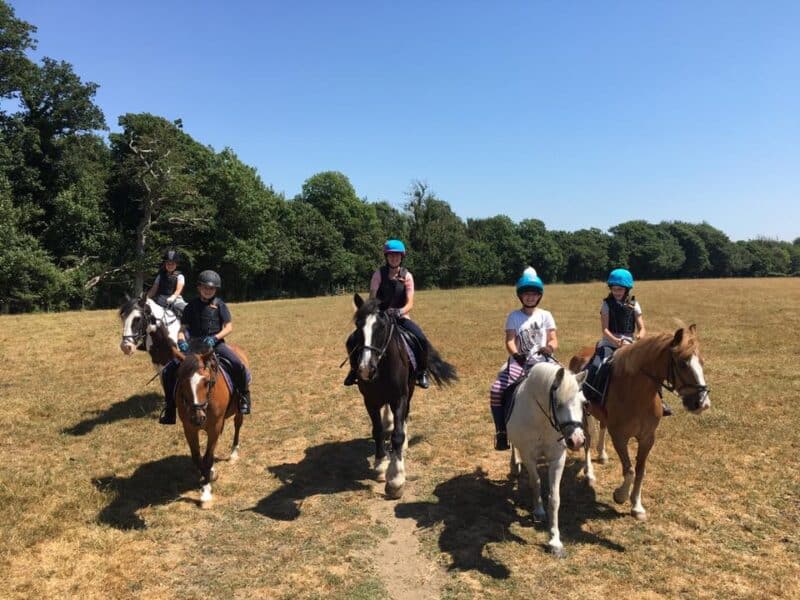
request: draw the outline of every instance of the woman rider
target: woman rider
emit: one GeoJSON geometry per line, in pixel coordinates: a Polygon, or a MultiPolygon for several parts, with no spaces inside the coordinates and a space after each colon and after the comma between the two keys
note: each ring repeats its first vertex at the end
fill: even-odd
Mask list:
{"type": "MultiPolygon", "coordinates": [[[[417,385],[425,390],[430,386],[426,373],[429,342],[420,327],[408,317],[414,303],[414,282],[412,274],[400,264],[407,253],[404,243],[396,239],[388,239],[384,245],[383,250],[386,263],[373,273],[370,284],[370,297],[378,299],[383,306],[387,306],[386,311],[396,317],[398,325],[413,333],[420,343],[419,364],[416,371],[417,385]]],[[[357,332],[352,332],[346,343],[351,365],[351,369],[344,381],[345,386],[353,385],[357,380],[357,365],[354,351],[357,345],[357,332]]]]}

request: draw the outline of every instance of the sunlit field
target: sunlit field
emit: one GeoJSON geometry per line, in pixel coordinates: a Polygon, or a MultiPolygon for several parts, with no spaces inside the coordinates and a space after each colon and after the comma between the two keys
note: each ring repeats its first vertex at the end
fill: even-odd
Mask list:
{"type": "MultiPolygon", "coordinates": [[[[639,523],[611,498],[620,480],[619,461],[609,443],[610,463],[597,466],[594,490],[584,481],[579,454],[571,453],[562,483],[561,534],[568,556],[561,561],[546,553],[547,528],[531,521],[531,492],[508,479],[508,454],[492,450],[493,428],[488,409],[488,388],[503,359],[503,320],[517,304],[512,287],[419,292],[413,314],[445,359],[457,366],[461,380],[449,389],[418,390],[412,401],[407,494],[397,502],[383,500],[383,487],[370,479],[369,421],[356,388],[343,388],[344,340],[352,325],[350,296],[231,305],[236,330],[229,339],[246,348],[253,366],[253,414],[245,419],[239,463],[226,462],[233,430],[230,421],[218,450],[218,476],[211,510],[198,509],[199,487],[181,428],[157,425],[163,397],[146,354],[125,358],[118,347],[122,330],[115,311],[0,317],[2,420],[0,563],[4,577],[1,597],[164,598],[731,598],[800,597],[800,282],[796,279],[641,282],[635,288],[649,331],[673,330],[677,319],[697,324],[713,406],[701,416],[687,414],[675,396],[666,397],[676,414],[661,423],[642,492],[649,521],[639,523]]],[[[606,288],[599,284],[547,285],[542,306],[552,311],[558,325],[560,361],[599,337],[598,310],[606,288]]]]}

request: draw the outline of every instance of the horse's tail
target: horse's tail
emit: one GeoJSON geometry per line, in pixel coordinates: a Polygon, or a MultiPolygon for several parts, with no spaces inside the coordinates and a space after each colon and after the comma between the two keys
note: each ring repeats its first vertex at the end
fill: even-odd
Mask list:
{"type": "Polygon", "coordinates": [[[448,385],[458,380],[458,377],[455,366],[443,360],[436,349],[431,345],[428,350],[428,370],[432,376],[435,382],[439,386],[448,385]]]}

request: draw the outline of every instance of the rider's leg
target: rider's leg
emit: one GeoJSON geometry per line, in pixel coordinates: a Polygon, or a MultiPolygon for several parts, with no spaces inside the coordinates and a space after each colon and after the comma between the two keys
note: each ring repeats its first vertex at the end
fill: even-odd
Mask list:
{"type": "Polygon", "coordinates": [[[357,379],[357,359],[355,349],[357,345],[357,331],[353,331],[347,339],[346,346],[349,358],[350,369],[343,383],[346,386],[350,386],[356,383],[357,379]]]}
{"type": "Polygon", "coordinates": [[[162,370],[161,374],[161,378],[165,396],[165,407],[159,418],[159,424],[175,424],[176,420],[175,391],[176,377],[178,365],[177,361],[173,360],[166,365],[162,370]]]}
{"type": "Polygon", "coordinates": [[[415,335],[420,342],[419,362],[416,373],[417,381],[418,386],[426,390],[429,386],[427,375],[428,357],[429,341],[418,324],[407,318],[399,320],[400,325],[415,335]]]}
{"type": "Polygon", "coordinates": [[[215,347],[215,352],[229,361],[232,367],[232,376],[234,380],[234,384],[239,393],[239,411],[243,414],[250,414],[251,410],[251,404],[249,388],[250,378],[250,374],[248,369],[238,355],[226,343],[220,343],[215,347]]]}
{"type": "Polygon", "coordinates": [[[516,361],[510,360],[507,365],[500,372],[497,378],[490,388],[490,407],[496,431],[495,438],[495,449],[501,451],[509,449],[506,430],[506,421],[505,390],[524,373],[523,369],[516,361]]]}

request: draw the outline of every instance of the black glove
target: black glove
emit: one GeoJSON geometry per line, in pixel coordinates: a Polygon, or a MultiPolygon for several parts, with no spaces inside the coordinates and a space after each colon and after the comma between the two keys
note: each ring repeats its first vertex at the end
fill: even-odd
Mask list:
{"type": "Polygon", "coordinates": [[[512,354],[512,358],[520,365],[523,366],[526,364],[527,360],[527,356],[519,352],[515,352],[517,353],[512,354]]]}

